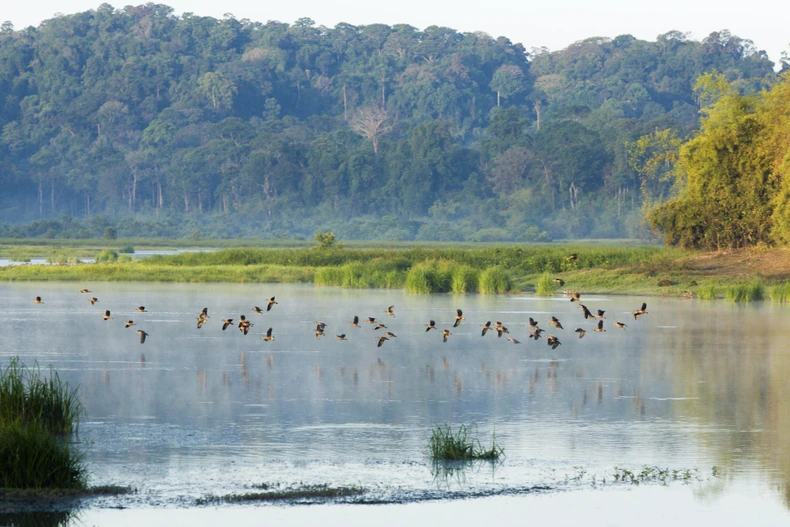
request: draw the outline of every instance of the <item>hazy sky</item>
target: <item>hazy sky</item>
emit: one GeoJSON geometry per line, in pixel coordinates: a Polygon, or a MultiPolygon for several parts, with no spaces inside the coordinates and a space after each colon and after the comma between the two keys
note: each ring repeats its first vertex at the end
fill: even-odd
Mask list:
{"type": "MultiPolygon", "coordinates": [[[[395,24],[404,23],[423,29],[430,25],[446,26],[462,31],[483,31],[494,37],[505,36],[513,41],[522,43],[527,49],[545,46],[552,50],[561,49],[576,41],[593,36],[614,37],[621,34],[631,34],[641,39],[654,40],[657,35],[673,30],[690,33],[692,38],[700,40],[713,31],[727,29],[744,39],[751,39],[758,48],[766,50],[773,61],[778,62],[782,51],[790,51],[790,33],[787,29],[790,16],[790,3],[786,0],[658,0],[582,0],[546,1],[504,0],[485,2],[466,0],[399,0],[395,1],[355,0],[288,0],[273,2],[257,0],[159,0],[164,4],[172,6],[178,15],[186,11],[201,15],[219,17],[231,12],[236,18],[263,22],[274,20],[290,23],[301,17],[311,17],[317,24],[331,27],[342,21],[356,25],[375,23],[395,24]]],[[[10,20],[17,29],[37,24],[57,13],[70,14],[95,8],[103,2],[99,0],[4,0],[0,12],[0,21],[10,20]]],[[[124,1],[108,0],[115,7],[146,3],[141,0],[124,1]]]]}

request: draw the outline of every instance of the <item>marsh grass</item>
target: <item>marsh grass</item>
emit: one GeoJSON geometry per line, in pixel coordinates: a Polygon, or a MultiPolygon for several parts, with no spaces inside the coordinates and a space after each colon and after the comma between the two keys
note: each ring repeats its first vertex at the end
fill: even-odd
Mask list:
{"type": "Polygon", "coordinates": [[[113,263],[118,261],[119,255],[117,251],[110,249],[103,249],[97,254],[95,258],[95,262],[100,263],[113,263]]]}
{"type": "Polygon", "coordinates": [[[713,300],[717,298],[718,294],[718,289],[715,284],[706,284],[699,287],[696,294],[699,299],[708,300],[713,300]]]}
{"type": "Polygon", "coordinates": [[[555,285],[551,276],[549,273],[543,273],[539,278],[536,285],[535,290],[536,296],[545,297],[550,297],[554,295],[554,289],[555,285]]]}
{"type": "Polygon", "coordinates": [[[512,285],[508,273],[500,267],[496,266],[486,268],[480,273],[478,291],[483,294],[488,294],[505,293],[511,290],[512,285]]]}
{"type": "Polygon", "coordinates": [[[765,295],[765,288],[761,281],[754,281],[750,283],[730,285],[725,287],[725,299],[731,302],[747,302],[763,300],[765,295]]]}
{"type": "Polygon", "coordinates": [[[452,291],[453,277],[456,266],[454,263],[446,260],[430,260],[414,265],[409,271],[406,277],[405,286],[407,292],[415,294],[444,293],[452,291]]]}
{"type": "Polygon", "coordinates": [[[428,448],[431,460],[438,461],[477,460],[495,460],[504,455],[504,450],[496,444],[495,435],[492,433],[491,446],[487,449],[483,447],[478,440],[470,437],[471,427],[463,424],[454,433],[449,425],[439,426],[432,430],[428,448]]]}
{"type": "MultiPolygon", "coordinates": [[[[687,483],[699,479],[699,474],[697,469],[671,469],[644,465],[642,470],[637,472],[616,466],[615,465],[613,477],[615,482],[627,483],[637,485],[644,483],[660,483],[665,485],[673,481],[681,481],[687,483]]],[[[716,476],[714,469],[714,477],[716,476]]]]}
{"type": "Polygon", "coordinates": [[[0,374],[0,425],[17,421],[38,423],[46,430],[56,434],[67,434],[78,428],[79,420],[83,408],[77,396],[77,389],[71,389],[68,383],[61,381],[57,373],[51,367],[48,376],[43,376],[37,364],[30,368],[26,367],[16,356],[0,374]]]}
{"type": "Polygon", "coordinates": [[[768,297],[772,302],[779,303],[785,303],[790,302],[790,282],[784,282],[782,283],[773,285],[767,288],[768,297]]]}
{"type": "Polygon", "coordinates": [[[211,495],[196,499],[196,505],[205,505],[215,503],[237,503],[259,501],[305,500],[322,500],[338,498],[361,495],[365,492],[363,488],[357,487],[333,487],[326,485],[314,485],[299,487],[273,488],[268,485],[261,485],[257,487],[264,490],[240,494],[231,494],[220,496],[211,495]]]}
{"type": "Polygon", "coordinates": [[[14,421],[4,421],[0,426],[0,487],[33,489],[56,488],[82,489],[86,487],[87,472],[82,462],[82,454],[75,451],[63,440],[44,427],[40,421],[18,419],[14,421]]]}
{"type": "Polygon", "coordinates": [[[458,294],[473,293],[478,290],[478,284],[480,279],[480,275],[479,271],[467,265],[459,265],[453,270],[451,288],[452,293],[458,294]]]}

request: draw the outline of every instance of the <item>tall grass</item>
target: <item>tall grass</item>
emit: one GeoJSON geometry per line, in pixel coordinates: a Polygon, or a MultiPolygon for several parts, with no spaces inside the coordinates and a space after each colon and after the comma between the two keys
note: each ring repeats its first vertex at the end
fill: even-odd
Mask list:
{"type": "Polygon", "coordinates": [[[765,289],[762,283],[758,281],[755,281],[750,283],[744,284],[730,285],[725,288],[725,299],[731,302],[746,302],[763,300],[765,289]]]}
{"type": "Polygon", "coordinates": [[[463,424],[454,433],[449,425],[438,426],[432,431],[428,446],[430,458],[437,461],[471,460],[480,459],[495,460],[504,454],[504,450],[496,444],[495,436],[492,434],[491,446],[487,449],[481,446],[479,440],[470,438],[471,427],[463,424]]]}
{"type": "Polygon", "coordinates": [[[37,363],[31,368],[26,367],[16,356],[0,375],[0,424],[8,423],[20,420],[25,423],[30,422],[38,422],[45,429],[55,434],[68,434],[77,428],[83,408],[77,396],[77,389],[72,389],[67,382],[61,381],[57,373],[51,368],[48,377],[43,377],[37,363]]]}
{"type": "Polygon", "coordinates": [[[456,267],[453,263],[445,260],[423,262],[413,266],[409,271],[406,277],[405,287],[409,293],[418,294],[443,293],[452,291],[453,275],[456,267]]]}
{"type": "Polygon", "coordinates": [[[460,265],[453,270],[451,288],[452,293],[458,294],[471,293],[478,291],[479,276],[480,274],[478,270],[466,265],[460,265]]]}
{"type": "Polygon", "coordinates": [[[790,282],[783,282],[783,283],[774,285],[767,288],[768,296],[772,302],[783,303],[790,302],[790,282]]]}
{"type": "Polygon", "coordinates": [[[83,409],[77,397],[77,390],[62,382],[56,372],[51,368],[47,377],[42,376],[38,365],[28,369],[18,358],[13,358],[0,375],[0,488],[38,489],[47,488],[84,489],[86,485],[86,471],[81,461],[82,455],[74,451],[59,435],[68,434],[78,427],[79,417],[83,409]]]}
{"type": "Polygon", "coordinates": [[[717,298],[719,292],[717,287],[713,284],[706,284],[699,287],[697,291],[697,298],[705,300],[713,300],[717,298]]]}
{"type": "Polygon", "coordinates": [[[82,455],[70,448],[68,444],[45,428],[41,422],[35,420],[29,421],[19,419],[0,424],[0,487],[22,489],[86,489],[87,472],[81,461],[82,455]]]}
{"type": "Polygon", "coordinates": [[[479,284],[478,289],[480,293],[489,294],[504,293],[510,291],[511,287],[511,282],[508,273],[500,267],[496,266],[484,269],[480,274],[479,279],[479,284]]]}
{"type": "Polygon", "coordinates": [[[550,297],[554,295],[554,282],[549,273],[543,273],[539,278],[536,285],[535,291],[537,296],[546,297],[550,297]]]}

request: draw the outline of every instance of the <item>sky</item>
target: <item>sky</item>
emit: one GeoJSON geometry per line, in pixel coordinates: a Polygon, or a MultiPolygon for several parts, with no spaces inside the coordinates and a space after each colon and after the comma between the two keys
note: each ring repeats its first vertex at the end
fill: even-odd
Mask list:
{"type": "MultiPolygon", "coordinates": [[[[431,25],[446,26],[463,32],[482,31],[494,37],[505,36],[515,43],[521,43],[528,49],[542,47],[557,50],[588,37],[612,37],[627,33],[645,40],[655,40],[657,35],[677,29],[700,41],[712,32],[726,29],[744,39],[751,39],[758,49],[765,50],[772,61],[778,64],[782,51],[790,52],[790,33],[787,22],[790,17],[790,3],[786,0],[653,0],[576,0],[552,1],[501,0],[489,2],[466,0],[399,0],[392,2],[352,0],[288,0],[275,2],[256,0],[160,0],[156,2],[172,6],[177,15],[187,12],[219,18],[229,12],[237,18],[261,22],[272,20],[290,23],[302,17],[309,17],[319,25],[332,27],[341,22],[357,25],[376,23],[394,24],[403,23],[422,29],[431,25]]],[[[0,21],[11,21],[17,29],[39,24],[57,13],[70,14],[96,8],[102,0],[4,0],[0,13],[0,21]]],[[[146,3],[142,0],[120,1],[108,0],[115,8],[146,3]]]]}

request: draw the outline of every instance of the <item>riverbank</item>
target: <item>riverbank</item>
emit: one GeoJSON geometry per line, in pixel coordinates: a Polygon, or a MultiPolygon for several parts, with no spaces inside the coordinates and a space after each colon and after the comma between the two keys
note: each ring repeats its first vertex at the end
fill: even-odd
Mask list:
{"type": "MultiPolygon", "coordinates": [[[[757,249],[711,253],[698,253],[652,246],[635,247],[580,245],[539,245],[535,246],[496,246],[475,248],[431,247],[318,249],[314,248],[241,248],[150,257],[139,261],[101,264],[27,265],[0,268],[0,281],[60,281],[91,282],[95,281],[275,283],[311,283],[349,288],[372,288],[404,289],[412,293],[498,293],[539,291],[538,282],[550,276],[554,293],[577,291],[585,293],[629,294],[748,300],[768,299],[783,302],[790,301],[790,249],[757,249]]],[[[543,287],[540,294],[552,294],[543,287]]]]}

